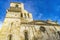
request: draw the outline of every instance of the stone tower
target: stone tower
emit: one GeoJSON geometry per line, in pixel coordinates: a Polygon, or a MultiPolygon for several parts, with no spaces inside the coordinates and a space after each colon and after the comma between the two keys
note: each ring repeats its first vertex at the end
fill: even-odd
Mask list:
{"type": "Polygon", "coordinates": [[[18,35],[16,36],[16,34],[19,34],[19,31],[18,30],[21,30],[19,29],[21,23],[27,22],[27,23],[33,21],[32,14],[28,12],[24,9],[24,4],[23,3],[16,3],[16,2],[12,2],[10,3],[10,8],[7,10],[6,16],[2,27],[1,34],[0,35],[4,35],[0,37],[0,40],[11,40],[11,38],[7,38],[7,37],[11,37],[12,36],[12,33],[15,36],[15,38],[13,38],[12,40],[19,40],[19,38],[18,35]],[[16,30],[16,31],[15,31],[16,30]],[[16,32],[16,33],[15,32],[16,32]],[[17,37],[17,38],[16,38],[17,37]]]}
{"type": "Polygon", "coordinates": [[[19,3],[13,2],[11,3],[10,4],[10,8],[8,9],[7,10],[6,16],[1,30],[0,31],[0,40],[60,40],[60,35],[59,37],[60,33],[60,25],[55,22],[49,20],[45,21],[41,20],[33,20],[32,15],[32,14],[25,10],[24,7],[23,3],[19,3]],[[57,34],[57,32],[58,32],[58,33],[57,34]]]}

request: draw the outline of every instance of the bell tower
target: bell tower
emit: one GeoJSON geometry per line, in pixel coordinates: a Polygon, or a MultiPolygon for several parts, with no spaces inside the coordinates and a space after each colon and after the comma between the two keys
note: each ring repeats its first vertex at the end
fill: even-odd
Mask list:
{"type": "Polygon", "coordinates": [[[11,39],[13,40],[16,39],[17,40],[21,39],[17,36],[21,33],[19,33],[20,31],[17,31],[20,30],[19,28],[20,28],[22,22],[24,23],[24,22],[30,22],[33,21],[32,14],[27,11],[24,9],[24,4],[23,3],[16,3],[16,2],[12,2],[10,3],[10,8],[9,9],[7,9],[6,16],[1,30],[1,33],[4,37],[0,38],[5,40],[10,39],[11,40],[11,39]],[[9,35],[9,36],[6,36],[6,35],[9,35]],[[19,34],[16,33],[19,33],[19,34]],[[9,37],[9,38],[6,37],[9,37]],[[15,35],[17,35],[15,36],[15,35]],[[13,38],[13,37],[15,37],[13,38]],[[3,34],[2,33],[3,33],[3,34]],[[16,38],[17,37],[17,38],[16,38]],[[7,38],[7,39],[6,39],[7,38]]]}
{"type": "Polygon", "coordinates": [[[7,10],[6,17],[4,21],[4,23],[7,23],[3,25],[5,26],[6,24],[6,26],[11,24],[12,23],[16,25],[17,26],[19,26],[21,22],[29,22],[33,21],[32,14],[25,10],[24,8],[24,4],[22,3],[11,2],[10,4],[10,8],[8,9],[7,10]]]}
{"type": "Polygon", "coordinates": [[[10,4],[10,8],[8,9],[7,10],[6,16],[4,21],[3,26],[11,26],[12,22],[14,26],[15,24],[16,27],[20,26],[20,23],[23,22],[29,22],[33,21],[32,14],[25,10],[24,8],[24,4],[22,3],[11,2],[10,4]]]}
{"type": "Polygon", "coordinates": [[[19,18],[21,22],[31,22],[33,20],[32,15],[32,14],[28,12],[28,11],[24,9],[24,4],[22,3],[11,2],[10,4],[10,8],[7,10],[7,14],[6,17],[10,17],[11,19],[11,17],[15,18],[19,18]]]}

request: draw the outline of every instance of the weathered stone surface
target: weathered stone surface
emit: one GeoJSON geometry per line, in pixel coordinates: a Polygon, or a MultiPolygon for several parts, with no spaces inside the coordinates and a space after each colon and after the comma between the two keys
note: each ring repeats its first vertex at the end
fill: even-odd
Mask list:
{"type": "Polygon", "coordinates": [[[25,10],[24,7],[23,3],[12,3],[11,2],[10,7],[7,11],[5,20],[4,21],[2,28],[0,31],[0,40],[60,40],[60,24],[59,26],[56,22],[48,21],[50,20],[46,21],[43,21],[39,20],[41,21],[37,20],[39,21],[35,20],[37,21],[33,20],[32,15],[32,14],[25,10]]]}

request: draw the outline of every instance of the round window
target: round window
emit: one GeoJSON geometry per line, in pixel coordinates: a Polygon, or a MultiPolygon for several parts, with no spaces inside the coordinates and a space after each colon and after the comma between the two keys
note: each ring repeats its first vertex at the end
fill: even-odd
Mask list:
{"type": "Polygon", "coordinates": [[[15,7],[18,8],[18,5],[16,3],[15,7]]]}
{"type": "Polygon", "coordinates": [[[40,29],[42,32],[45,32],[46,28],[45,30],[45,27],[41,26],[40,29]]]}

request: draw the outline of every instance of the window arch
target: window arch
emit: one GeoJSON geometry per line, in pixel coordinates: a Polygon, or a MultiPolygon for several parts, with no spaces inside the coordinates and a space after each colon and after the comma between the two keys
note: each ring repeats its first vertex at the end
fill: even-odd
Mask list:
{"type": "Polygon", "coordinates": [[[10,38],[7,40],[12,40],[12,35],[10,34],[8,37],[10,38]]]}
{"type": "Polygon", "coordinates": [[[47,31],[46,30],[45,27],[41,26],[39,29],[43,32],[47,31]]]}
{"type": "Polygon", "coordinates": [[[28,14],[28,18],[30,18],[29,13],[28,14]]]}
{"type": "Polygon", "coordinates": [[[26,17],[26,13],[24,13],[25,19],[26,17]]]}
{"type": "Polygon", "coordinates": [[[28,32],[26,31],[24,32],[25,40],[28,40],[28,32]]]}
{"type": "Polygon", "coordinates": [[[23,17],[23,14],[21,12],[21,17],[23,17]]]}
{"type": "Polygon", "coordinates": [[[57,32],[60,38],[60,31],[57,31],[57,32]]]}

